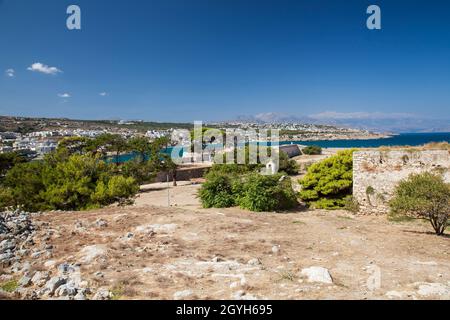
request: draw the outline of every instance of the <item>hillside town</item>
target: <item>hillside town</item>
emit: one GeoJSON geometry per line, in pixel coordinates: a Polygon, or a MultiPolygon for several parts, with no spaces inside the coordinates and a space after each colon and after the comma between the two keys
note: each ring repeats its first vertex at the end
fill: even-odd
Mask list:
{"type": "MultiPolygon", "coordinates": [[[[174,130],[190,128],[188,124],[167,124],[147,123],[141,120],[91,121],[60,119],[49,119],[41,118],[37,119],[18,117],[0,117],[0,153],[13,152],[18,152],[31,158],[39,158],[55,150],[60,140],[69,137],[81,137],[94,138],[105,133],[118,134],[127,139],[138,136],[145,136],[151,140],[167,136],[171,136],[174,130]]],[[[251,129],[257,130],[262,129],[280,129],[280,141],[302,141],[365,139],[378,139],[388,137],[388,135],[375,133],[364,130],[323,125],[294,123],[257,123],[237,121],[209,123],[205,125],[222,130],[233,129],[240,129],[244,130],[251,129]]],[[[187,141],[181,141],[182,145],[187,141]]]]}

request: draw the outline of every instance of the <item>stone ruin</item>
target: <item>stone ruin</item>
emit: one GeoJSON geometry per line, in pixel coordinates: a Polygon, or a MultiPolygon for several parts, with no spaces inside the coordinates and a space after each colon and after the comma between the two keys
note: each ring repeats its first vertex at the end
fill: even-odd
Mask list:
{"type": "Polygon", "coordinates": [[[381,215],[389,213],[389,201],[392,198],[395,188],[401,180],[405,179],[411,174],[416,173],[431,172],[442,174],[446,182],[450,183],[450,150],[423,150],[410,148],[408,149],[376,150],[358,151],[354,153],[353,160],[353,195],[360,207],[360,214],[370,215],[371,214],[381,215]]]}

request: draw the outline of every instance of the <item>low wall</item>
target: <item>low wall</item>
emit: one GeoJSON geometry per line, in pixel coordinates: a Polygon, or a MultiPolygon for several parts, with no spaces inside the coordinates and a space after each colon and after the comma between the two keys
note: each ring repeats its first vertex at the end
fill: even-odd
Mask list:
{"type": "MultiPolygon", "coordinates": [[[[181,167],[177,169],[177,175],[176,180],[181,181],[188,181],[192,179],[201,178],[202,178],[206,170],[210,168],[210,166],[187,166],[185,167],[181,167]]],[[[166,182],[168,173],[166,172],[159,172],[155,179],[155,182],[166,182]]],[[[173,175],[169,174],[169,181],[172,181],[172,176],[173,175]]]]}
{"type": "Polygon", "coordinates": [[[441,173],[446,181],[450,183],[450,154],[448,150],[424,150],[407,149],[403,150],[393,150],[385,151],[381,150],[373,151],[359,151],[354,153],[353,160],[353,193],[354,199],[360,204],[360,214],[387,214],[389,211],[388,201],[392,198],[395,188],[399,182],[414,173],[431,172],[441,173]]]}

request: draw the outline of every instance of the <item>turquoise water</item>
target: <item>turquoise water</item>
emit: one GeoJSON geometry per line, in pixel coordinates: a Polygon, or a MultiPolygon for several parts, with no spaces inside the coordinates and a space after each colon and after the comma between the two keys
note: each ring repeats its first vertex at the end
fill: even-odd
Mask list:
{"type": "MultiPolygon", "coordinates": [[[[402,134],[383,139],[361,140],[334,140],[312,141],[304,141],[280,142],[280,145],[294,144],[309,145],[317,145],[323,148],[365,148],[387,146],[417,146],[432,142],[450,142],[450,133],[410,133],[408,134],[402,134]]],[[[129,161],[137,157],[138,155],[134,153],[121,155],[118,160],[121,163],[129,161]]],[[[171,154],[173,148],[167,148],[162,153],[171,154]]],[[[115,157],[111,157],[109,161],[116,162],[115,157]]],[[[182,156],[182,149],[180,149],[179,155],[182,156]]]]}

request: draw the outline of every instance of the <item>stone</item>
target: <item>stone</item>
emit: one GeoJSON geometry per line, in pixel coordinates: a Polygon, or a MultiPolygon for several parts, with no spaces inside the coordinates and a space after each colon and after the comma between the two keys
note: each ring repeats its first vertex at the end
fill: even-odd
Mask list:
{"type": "Polygon", "coordinates": [[[312,266],[314,267],[306,268],[301,270],[301,275],[307,277],[308,282],[316,282],[328,284],[332,284],[333,282],[332,278],[327,268],[312,266]]]}
{"type": "Polygon", "coordinates": [[[403,298],[403,294],[402,292],[394,291],[390,291],[386,293],[386,296],[391,299],[397,298],[401,299],[403,298]]]}
{"type": "Polygon", "coordinates": [[[100,288],[93,297],[93,300],[109,300],[112,298],[112,294],[109,290],[104,288],[100,288]]]}
{"type": "Polygon", "coordinates": [[[104,228],[108,227],[108,224],[106,220],[103,219],[99,219],[95,221],[95,223],[96,227],[100,228],[104,228]]]}
{"type": "Polygon", "coordinates": [[[73,286],[68,284],[64,284],[60,286],[55,290],[55,296],[59,297],[63,297],[67,296],[71,297],[76,295],[77,293],[77,288],[76,288],[73,286]]]}
{"type": "Polygon", "coordinates": [[[445,284],[437,283],[427,283],[419,285],[418,294],[422,296],[445,296],[450,295],[450,287],[446,286],[445,284]]]}
{"type": "Polygon", "coordinates": [[[61,274],[68,274],[76,272],[79,268],[67,263],[63,263],[58,266],[58,272],[61,274]]]}
{"type": "Polygon", "coordinates": [[[405,148],[401,150],[370,150],[358,151],[353,154],[353,197],[360,207],[360,214],[375,215],[387,214],[390,210],[389,203],[399,182],[407,177],[411,174],[415,174],[433,171],[437,169],[441,169],[441,174],[446,182],[450,183],[450,153],[446,150],[416,150],[405,148]],[[367,192],[370,188],[371,192],[367,192]]]}
{"type": "Polygon", "coordinates": [[[138,233],[150,233],[154,232],[162,234],[169,234],[175,232],[177,225],[175,224],[154,224],[150,225],[144,225],[136,227],[135,231],[138,233]]]}
{"type": "Polygon", "coordinates": [[[44,265],[46,268],[51,268],[55,266],[56,265],[56,261],[52,260],[49,260],[45,262],[44,265]]]}
{"type": "Polygon", "coordinates": [[[11,252],[5,252],[7,253],[0,254],[0,263],[9,262],[14,256],[15,255],[11,252]]]}
{"type": "Polygon", "coordinates": [[[261,264],[260,260],[256,258],[250,260],[246,263],[249,265],[256,266],[261,264]]]}
{"type": "Polygon", "coordinates": [[[26,287],[30,285],[31,283],[31,278],[27,276],[24,276],[19,280],[18,285],[22,287],[26,287]]]}
{"type": "Polygon", "coordinates": [[[81,262],[89,264],[90,263],[97,258],[103,256],[107,253],[106,246],[102,245],[90,245],[92,246],[87,246],[83,248],[80,252],[81,258],[81,262]]]}
{"type": "Polygon", "coordinates": [[[184,291],[179,291],[175,292],[173,296],[174,300],[184,300],[188,298],[193,295],[193,291],[191,290],[182,290],[184,291]]]}
{"type": "Polygon", "coordinates": [[[31,282],[35,285],[40,287],[45,285],[50,278],[50,277],[48,272],[41,271],[39,271],[35,273],[31,280],[31,282]]]}
{"type": "Polygon", "coordinates": [[[86,300],[86,297],[84,293],[80,291],[81,292],[79,292],[75,295],[74,300],[78,300],[81,301],[86,300]]]}
{"type": "Polygon", "coordinates": [[[280,250],[280,246],[278,245],[274,245],[271,250],[272,250],[272,253],[277,254],[278,254],[280,250]]]}
{"type": "Polygon", "coordinates": [[[40,258],[43,253],[44,252],[39,251],[37,252],[32,253],[30,257],[33,259],[37,259],[40,258]]]}
{"type": "Polygon", "coordinates": [[[0,244],[0,252],[6,252],[7,250],[11,250],[15,248],[16,246],[16,241],[14,240],[3,240],[0,244]]]}
{"type": "Polygon", "coordinates": [[[52,278],[45,284],[45,288],[49,295],[53,295],[58,288],[66,283],[67,279],[62,277],[57,276],[52,278]]]}

